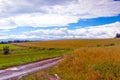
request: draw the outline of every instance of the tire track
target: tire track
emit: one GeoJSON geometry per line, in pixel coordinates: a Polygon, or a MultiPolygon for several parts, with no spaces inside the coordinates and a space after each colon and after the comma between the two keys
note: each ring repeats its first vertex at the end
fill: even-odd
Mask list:
{"type": "Polygon", "coordinates": [[[14,78],[19,78],[28,74],[39,70],[43,70],[44,69],[49,68],[59,63],[62,59],[62,57],[56,57],[58,58],[54,58],[41,61],[28,64],[24,65],[18,66],[13,67],[2,70],[0,70],[0,80],[12,80],[14,78]]]}

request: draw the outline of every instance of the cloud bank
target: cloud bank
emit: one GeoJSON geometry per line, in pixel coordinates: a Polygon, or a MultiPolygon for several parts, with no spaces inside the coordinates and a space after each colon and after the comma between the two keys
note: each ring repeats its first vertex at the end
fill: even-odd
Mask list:
{"type": "Polygon", "coordinates": [[[109,0],[0,0],[0,29],[9,29],[24,26],[41,27],[62,26],[66,26],[70,24],[71,23],[76,23],[81,19],[87,19],[91,18],[106,17],[115,16],[119,14],[120,14],[120,3],[119,1],[109,0]]]}
{"type": "Polygon", "coordinates": [[[90,39],[95,38],[111,38],[115,37],[115,34],[120,32],[120,22],[116,22],[114,23],[105,25],[97,26],[92,26],[84,28],[79,28],[72,30],[71,30],[67,28],[60,28],[48,29],[44,29],[38,30],[40,29],[36,30],[27,32],[22,33],[24,34],[18,35],[11,35],[7,36],[3,35],[3,36],[1,35],[0,39],[14,39],[12,38],[19,39],[30,39],[41,40],[39,39],[43,40],[58,39],[73,39],[77,38],[75,39],[80,38],[92,38],[90,39]]]}

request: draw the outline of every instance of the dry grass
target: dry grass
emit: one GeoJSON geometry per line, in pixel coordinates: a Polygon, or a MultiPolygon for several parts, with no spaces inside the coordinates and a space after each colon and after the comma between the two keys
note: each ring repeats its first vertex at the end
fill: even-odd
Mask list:
{"type": "Polygon", "coordinates": [[[35,47],[44,48],[65,48],[74,49],[82,47],[94,47],[99,46],[97,47],[102,46],[112,45],[116,45],[120,44],[120,40],[119,42],[120,39],[94,39],[86,40],[82,39],[84,40],[80,39],[75,39],[77,40],[58,40],[46,41],[32,42],[22,43],[18,43],[18,45],[27,46],[35,47]]]}
{"type": "MultiPolygon", "coordinates": [[[[67,48],[74,48],[73,54],[66,56],[65,60],[58,65],[51,69],[50,69],[43,71],[39,71],[23,78],[20,80],[48,80],[47,76],[45,75],[48,74],[53,75],[57,73],[60,76],[61,80],[120,80],[120,43],[119,39],[112,39],[108,40],[91,40],[92,43],[88,43],[83,41],[83,42],[78,41],[80,40],[74,40],[74,46],[69,44],[72,41],[72,40],[66,42],[69,42],[65,44],[68,44],[71,46],[66,47],[66,45],[64,46],[67,48]],[[78,48],[75,48],[74,47],[76,44],[78,48]],[[84,43],[86,45],[83,45],[84,43]],[[76,43],[79,42],[81,43],[76,43]],[[81,47],[82,44],[83,46],[81,47]],[[78,46],[79,44],[80,46],[78,46]],[[101,45],[98,45],[99,44],[101,45]]],[[[58,40],[59,43],[54,42],[57,44],[60,44],[60,43],[58,40]]],[[[48,46],[53,46],[52,44],[48,46]]],[[[60,45],[62,48],[62,44],[60,45]]],[[[64,42],[60,42],[62,43],[64,42]]],[[[48,42],[47,43],[48,45],[48,42]]]]}

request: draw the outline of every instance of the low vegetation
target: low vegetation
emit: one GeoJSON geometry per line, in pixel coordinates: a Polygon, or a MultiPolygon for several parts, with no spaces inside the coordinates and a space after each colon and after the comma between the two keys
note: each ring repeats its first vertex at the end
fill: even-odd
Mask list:
{"type": "Polygon", "coordinates": [[[9,44],[0,44],[0,50],[4,49],[3,48],[3,47],[8,46],[11,48],[9,49],[18,49],[20,47],[9,44]]]}
{"type": "Polygon", "coordinates": [[[32,62],[37,61],[44,59],[55,57],[62,56],[66,54],[72,53],[71,52],[71,50],[65,49],[52,49],[54,48],[50,49],[52,48],[48,49],[43,49],[32,47],[19,47],[9,44],[0,44],[0,49],[1,47],[0,54],[0,68],[3,69],[1,68],[6,68],[12,66],[24,64],[32,62]],[[6,47],[3,46],[9,46],[9,53],[11,54],[5,55],[2,53],[6,52],[6,47]],[[4,50],[3,52],[4,49],[1,48],[5,48],[5,52],[4,50]]]}
{"type": "Polygon", "coordinates": [[[49,80],[47,75],[49,74],[50,75],[58,74],[61,79],[62,80],[120,80],[120,45],[120,39],[107,39],[102,40],[72,40],[54,41],[43,42],[42,44],[42,42],[38,43],[40,42],[26,43],[33,46],[36,46],[33,44],[39,43],[39,47],[43,47],[47,47],[48,49],[48,46],[54,48],[52,47],[66,48],[70,48],[73,50],[73,54],[71,54],[67,56],[65,56],[65,59],[58,65],[50,69],[48,69],[44,71],[39,71],[31,74],[20,79],[21,80],[49,80]],[[45,45],[43,46],[43,43],[45,43],[45,45]],[[65,47],[63,44],[64,41],[65,47]],[[60,44],[59,46],[57,45],[60,44]]]}
{"type": "Polygon", "coordinates": [[[9,46],[5,46],[4,48],[3,46],[3,54],[5,55],[10,54],[9,50],[9,46]]]}

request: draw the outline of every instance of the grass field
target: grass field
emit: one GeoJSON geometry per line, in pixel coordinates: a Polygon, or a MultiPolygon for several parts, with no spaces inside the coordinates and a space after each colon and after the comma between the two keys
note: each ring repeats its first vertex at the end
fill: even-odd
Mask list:
{"type": "Polygon", "coordinates": [[[9,44],[0,44],[0,50],[4,49],[3,48],[3,47],[8,46],[11,48],[9,49],[18,49],[20,47],[9,44]]]}
{"type": "Polygon", "coordinates": [[[5,68],[12,66],[24,64],[29,63],[34,61],[38,61],[44,59],[55,57],[62,56],[65,54],[67,54],[71,53],[71,50],[65,49],[43,49],[37,48],[33,47],[35,48],[31,47],[20,47],[9,44],[0,44],[0,50],[1,48],[0,53],[0,69],[5,68]],[[9,46],[10,48],[10,54],[8,55],[4,55],[3,52],[2,48],[5,46],[9,46]]]}
{"type": "Polygon", "coordinates": [[[84,39],[78,40],[80,39],[73,40],[75,39],[71,40],[56,40],[46,41],[34,42],[20,43],[19,45],[25,46],[29,46],[43,48],[62,48],[67,49],[65,48],[74,49],[84,47],[95,47],[106,46],[115,45],[119,45],[120,43],[120,39],[91,39],[87,40],[86,38],[86,40],[84,39]]]}
{"type": "MultiPolygon", "coordinates": [[[[50,47],[55,48],[53,47],[62,48],[69,48],[73,49],[73,54],[71,54],[65,57],[65,60],[63,61],[58,65],[50,69],[48,69],[44,71],[40,71],[36,72],[24,77],[21,79],[19,80],[49,80],[47,76],[47,74],[52,75],[56,74],[56,73],[60,76],[61,80],[120,80],[120,39],[104,39],[100,40],[70,40],[54,41],[46,42],[48,41],[41,43],[43,42],[38,42],[26,43],[32,46],[35,46],[36,43],[38,43],[37,47],[50,47]],[[43,46],[43,43],[45,43],[45,46],[43,46]],[[65,46],[63,46],[64,44],[65,42],[65,46]],[[60,44],[59,46],[57,45],[60,44]]],[[[24,46],[26,44],[25,42],[24,46]]]]}

